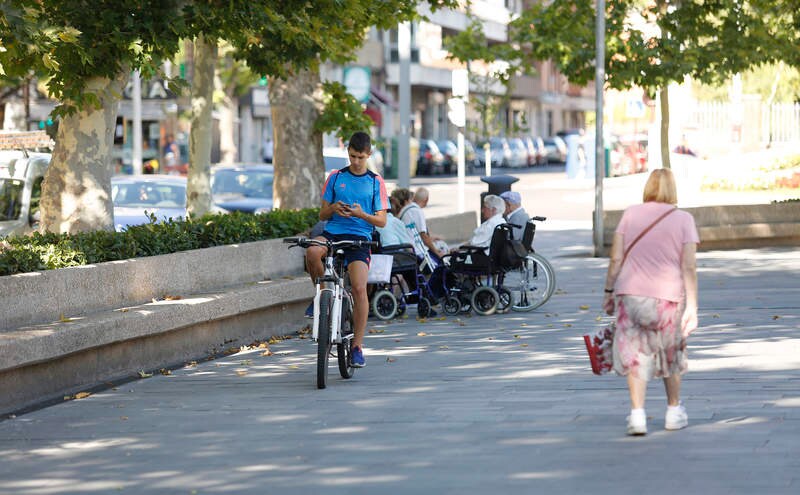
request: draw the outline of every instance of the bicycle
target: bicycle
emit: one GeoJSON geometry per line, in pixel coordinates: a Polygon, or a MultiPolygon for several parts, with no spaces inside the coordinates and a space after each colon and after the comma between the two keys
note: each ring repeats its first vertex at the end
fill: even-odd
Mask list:
{"type": "Polygon", "coordinates": [[[548,260],[533,250],[533,240],[535,232],[535,221],[544,222],[547,217],[534,216],[526,223],[523,235],[522,244],[527,247],[529,251],[518,267],[507,272],[504,276],[503,284],[511,293],[505,308],[509,306],[513,311],[524,312],[532,311],[546,303],[555,291],[556,281],[554,269],[548,260]]]}
{"type": "Polygon", "coordinates": [[[355,368],[352,364],[351,349],[353,335],[353,298],[349,289],[349,281],[345,275],[344,266],[344,252],[348,249],[355,249],[365,247],[374,247],[375,243],[371,241],[351,240],[336,241],[311,239],[303,237],[283,238],[284,243],[291,244],[290,248],[298,246],[305,248],[312,246],[322,246],[327,248],[327,254],[324,261],[324,275],[316,280],[316,291],[313,304],[314,314],[312,329],[312,338],[317,341],[317,388],[324,389],[327,385],[328,365],[333,345],[336,344],[338,365],[340,374],[344,379],[352,378],[355,368]]]}

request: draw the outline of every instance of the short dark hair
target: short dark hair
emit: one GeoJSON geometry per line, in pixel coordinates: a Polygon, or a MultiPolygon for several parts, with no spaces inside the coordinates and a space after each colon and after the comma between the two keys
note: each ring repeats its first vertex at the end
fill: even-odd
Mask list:
{"type": "Polygon", "coordinates": [[[371,151],[371,141],[370,137],[367,133],[359,131],[354,133],[349,140],[348,147],[353,149],[359,152],[367,152],[371,151]]]}

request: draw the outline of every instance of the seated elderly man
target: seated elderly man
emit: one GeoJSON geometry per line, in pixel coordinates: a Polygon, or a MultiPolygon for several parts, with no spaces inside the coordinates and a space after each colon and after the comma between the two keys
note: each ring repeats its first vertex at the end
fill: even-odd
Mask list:
{"type": "Polygon", "coordinates": [[[513,239],[521,242],[525,227],[530,218],[528,214],[521,205],[521,196],[519,192],[511,191],[505,191],[499,196],[505,201],[505,208],[504,215],[508,223],[513,225],[513,239]]]}
{"type": "MultiPolygon", "coordinates": [[[[482,205],[482,216],[487,218],[483,223],[474,230],[472,238],[466,245],[474,247],[483,247],[486,254],[488,255],[488,251],[495,227],[506,222],[503,216],[505,209],[505,203],[503,199],[495,195],[488,195],[484,197],[482,205]]],[[[457,251],[458,247],[452,251],[457,251]]]]}

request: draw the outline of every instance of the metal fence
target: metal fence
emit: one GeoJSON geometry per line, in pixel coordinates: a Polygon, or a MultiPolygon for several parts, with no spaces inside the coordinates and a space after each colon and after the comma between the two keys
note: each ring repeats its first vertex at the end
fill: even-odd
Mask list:
{"type": "Polygon", "coordinates": [[[800,103],[779,103],[770,105],[757,101],[746,101],[741,103],[719,102],[697,102],[684,124],[701,132],[706,138],[718,141],[740,141],[765,143],[800,143],[800,103]]]}

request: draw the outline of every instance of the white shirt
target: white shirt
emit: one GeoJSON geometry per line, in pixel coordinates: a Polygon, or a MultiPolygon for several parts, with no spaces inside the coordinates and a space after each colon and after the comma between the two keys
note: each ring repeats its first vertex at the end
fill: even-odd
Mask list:
{"type": "Polygon", "coordinates": [[[478,227],[474,230],[472,238],[468,244],[472,246],[485,247],[488,255],[488,250],[495,227],[506,222],[501,213],[498,213],[485,221],[478,227]]]}
{"type": "Polygon", "coordinates": [[[419,235],[419,233],[427,232],[427,228],[424,214],[421,209],[417,204],[412,202],[404,207],[399,214],[400,220],[413,232],[415,252],[418,257],[422,257],[426,254],[427,249],[419,235]]]}

